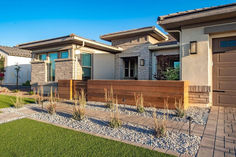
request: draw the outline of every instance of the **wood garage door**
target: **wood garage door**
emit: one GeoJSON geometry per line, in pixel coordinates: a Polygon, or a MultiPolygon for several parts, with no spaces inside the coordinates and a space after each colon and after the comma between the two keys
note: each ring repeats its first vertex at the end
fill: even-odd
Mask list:
{"type": "Polygon", "coordinates": [[[224,38],[213,40],[213,105],[228,106],[236,106],[236,40],[234,40],[235,36],[233,39],[232,38],[224,38]],[[228,40],[228,45],[227,43],[228,40]]]}

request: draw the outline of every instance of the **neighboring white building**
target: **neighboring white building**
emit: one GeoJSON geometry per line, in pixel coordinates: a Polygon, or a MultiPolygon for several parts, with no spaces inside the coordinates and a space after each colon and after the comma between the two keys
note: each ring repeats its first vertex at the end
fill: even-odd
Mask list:
{"type": "Polygon", "coordinates": [[[31,59],[31,51],[27,50],[20,49],[15,47],[12,47],[0,46],[0,56],[3,56],[5,59],[5,68],[4,79],[2,82],[3,85],[16,85],[16,70],[15,72],[16,65],[19,65],[21,68],[19,74],[19,85],[26,82],[27,80],[31,80],[31,63],[30,65],[31,59]]]}

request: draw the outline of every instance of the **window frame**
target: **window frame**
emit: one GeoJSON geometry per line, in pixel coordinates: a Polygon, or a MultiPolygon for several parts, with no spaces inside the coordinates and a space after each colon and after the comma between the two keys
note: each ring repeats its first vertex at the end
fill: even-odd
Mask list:
{"type": "Polygon", "coordinates": [[[87,80],[91,79],[89,80],[93,79],[93,54],[88,52],[81,52],[81,63],[82,71],[83,73],[83,68],[87,68],[90,69],[90,78],[89,79],[85,79],[82,72],[82,78],[83,80],[87,80]],[[91,65],[89,66],[84,66],[83,63],[83,54],[90,54],[90,61],[91,65]]]}

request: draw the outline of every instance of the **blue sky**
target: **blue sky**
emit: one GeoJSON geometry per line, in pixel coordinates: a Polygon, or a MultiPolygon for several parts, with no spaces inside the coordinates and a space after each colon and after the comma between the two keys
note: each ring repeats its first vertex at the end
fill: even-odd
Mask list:
{"type": "Polygon", "coordinates": [[[157,26],[156,21],[157,17],[163,15],[176,12],[199,8],[226,4],[235,2],[235,0],[155,0],[100,0],[95,1],[91,0],[42,0],[38,1],[28,0],[1,0],[0,3],[1,8],[0,11],[0,45],[13,46],[22,43],[67,35],[73,33],[86,38],[103,42],[98,36],[108,33],[148,26],[157,26]]]}

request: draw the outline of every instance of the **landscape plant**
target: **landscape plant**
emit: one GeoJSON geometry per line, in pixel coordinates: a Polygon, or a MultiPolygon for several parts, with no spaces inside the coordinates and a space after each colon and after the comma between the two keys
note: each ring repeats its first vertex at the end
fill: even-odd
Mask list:
{"type": "Polygon", "coordinates": [[[16,95],[15,100],[13,99],[11,99],[12,103],[15,108],[20,108],[24,106],[24,101],[22,97],[18,95],[16,95]]]}
{"type": "Polygon", "coordinates": [[[114,100],[115,102],[114,97],[113,88],[111,85],[110,89],[109,91],[106,87],[104,90],[105,96],[105,101],[106,107],[111,109],[114,108],[114,100]]]}
{"type": "Polygon", "coordinates": [[[137,110],[140,114],[141,113],[145,112],[144,105],[144,101],[143,94],[142,93],[138,94],[134,93],[135,104],[137,108],[137,110]]]}
{"type": "Polygon", "coordinates": [[[185,115],[185,111],[184,107],[183,100],[184,99],[180,98],[179,97],[178,102],[175,97],[175,110],[176,116],[181,117],[179,118],[183,118],[185,115]]]}
{"type": "Polygon", "coordinates": [[[168,108],[169,110],[169,107],[168,98],[165,98],[164,101],[164,109],[163,118],[161,119],[157,119],[156,111],[157,113],[156,108],[153,113],[154,124],[155,136],[159,138],[161,137],[165,137],[167,134],[167,124],[169,112],[168,108]]]}
{"type": "Polygon", "coordinates": [[[81,120],[85,118],[85,107],[87,102],[86,101],[86,95],[84,91],[84,89],[81,89],[79,94],[76,93],[74,97],[75,98],[74,102],[73,115],[72,113],[73,119],[77,120],[81,120]],[[78,104],[79,102],[79,106],[78,104]]]}
{"type": "Polygon", "coordinates": [[[16,88],[19,89],[19,81],[20,77],[19,73],[21,69],[21,67],[17,64],[15,65],[16,77],[16,88]]]}
{"type": "Polygon", "coordinates": [[[56,103],[54,98],[53,97],[53,91],[51,86],[50,91],[50,96],[49,103],[47,107],[47,110],[49,114],[55,114],[56,112],[56,103]]]}
{"type": "Polygon", "coordinates": [[[0,80],[1,82],[4,78],[5,66],[5,58],[2,56],[0,56],[0,80]]]}
{"type": "Polygon", "coordinates": [[[111,114],[110,127],[115,128],[123,126],[122,125],[122,121],[120,120],[119,113],[118,104],[118,100],[116,96],[115,105],[114,103],[114,108],[111,112],[111,114]]]}

